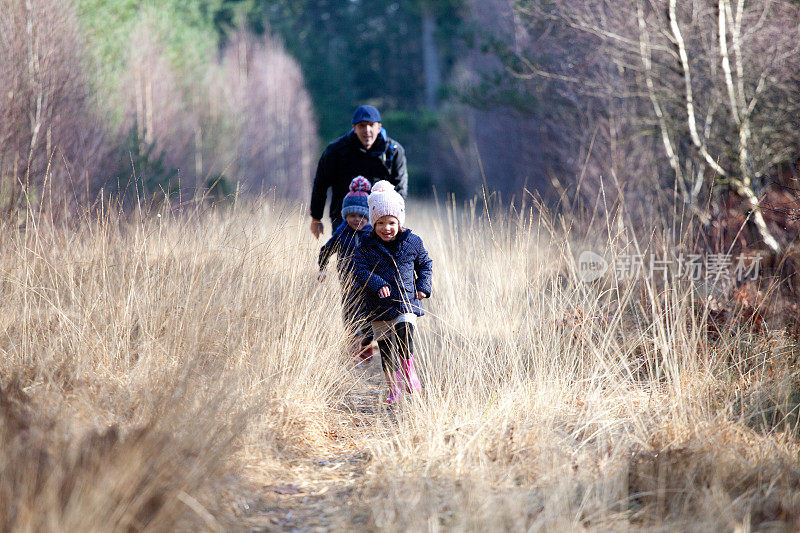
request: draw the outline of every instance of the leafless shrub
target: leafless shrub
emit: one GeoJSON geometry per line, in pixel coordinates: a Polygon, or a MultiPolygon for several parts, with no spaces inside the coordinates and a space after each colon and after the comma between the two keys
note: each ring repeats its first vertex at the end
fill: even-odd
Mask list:
{"type": "Polygon", "coordinates": [[[124,530],[225,530],[231,497],[218,487],[236,486],[244,447],[260,461],[272,461],[279,453],[294,454],[326,434],[328,405],[335,405],[357,376],[347,370],[344,331],[338,319],[331,324],[331,312],[339,294],[320,285],[306,270],[315,260],[313,248],[300,246],[306,235],[292,230],[295,218],[305,213],[264,200],[242,201],[224,208],[185,210],[175,216],[166,208],[155,218],[140,213],[98,216],[74,228],[39,217],[28,232],[0,231],[0,269],[5,275],[0,291],[0,530],[73,531],[124,530]],[[296,306],[299,294],[313,294],[325,304],[296,306]],[[294,253],[287,264],[284,246],[290,241],[294,253]],[[232,244],[239,259],[231,261],[232,244]]]}
{"type": "Polygon", "coordinates": [[[155,24],[147,13],[143,13],[130,36],[128,63],[128,77],[123,84],[124,99],[127,103],[128,118],[123,128],[135,130],[134,142],[139,145],[128,147],[142,153],[149,153],[150,158],[162,158],[165,166],[162,176],[146,175],[153,170],[144,165],[129,170],[138,174],[137,179],[144,182],[153,181],[163,187],[167,186],[166,180],[180,180],[182,187],[190,188],[196,185],[197,180],[192,163],[194,144],[194,132],[197,127],[197,118],[193,112],[189,99],[190,95],[180,81],[181,74],[173,67],[167,57],[155,24]]]}
{"type": "Polygon", "coordinates": [[[217,524],[207,511],[196,513],[202,507],[194,497],[222,467],[233,447],[233,440],[242,429],[242,416],[230,410],[232,403],[221,398],[207,399],[207,391],[197,390],[197,377],[172,376],[178,379],[156,393],[159,401],[146,420],[124,431],[114,424],[104,430],[92,429],[76,432],[63,423],[53,419],[24,392],[18,379],[6,382],[0,392],[0,480],[0,526],[4,530],[110,530],[173,529],[180,520],[188,520],[207,528],[217,524]]]}
{"type": "Polygon", "coordinates": [[[213,59],[200,71],[186,75],[197,82],[191,86],[180,81],[178,72],[167,59],[154,25],[145,16],[135,29],[130,49],[131,79],[125,85],[128,117],[125,128],[134,130],[139,152],[162,160],[164,168],[150,169],[168,176],[138,176],[143,181],[153,180],[160,186],[178,179],[183,190],[211,185],[220,178],[240,184],[253,192],[273,187],[286,196],[298,198],[305,197],[312,170],[313,156],[316,150],[316,133],[310,99],[304,89],[302,75],[296,62],[287,55],[282,46],[268,37],[261,40],[244,33],[235,36],[218,59],[213,59]]]}
{"type": "Polygon", "coordinates": [[[269,38],[258,40],[246,34],[239,34],[231,42],[223,53],[221,74],[226,85],[223,89],[229,98],[232,114],[237,122],[236,153],[235,168],[250,189],[274,187],[291,198],[306,198],[316,146],[316,131],[310,98],[304,89],[302,75],[296,62],[288,56],[280,44],[269,38]]]}
{"type": "Polygon", "coordinates": [[[519,24],[526,32],[513,70],[517,76],[555,89],[559,98],[574,102],[573,108],[595,126],[582,131],[598,132],[602,141],[597,165],[619,175],[622,168],[632,182],[641,174],[652,172],[646,156],[620,158],[620,154],[660,154],[656,175],[671,175],[679,201],[704,220],[709,216],[703,209],[713,183],[725,185],[741,197],[759,238],[774,252],[781,248],[762,217],[758,197],[759,180],[775,165],[789,160],[800,145],[797,123],[800,102],[797,87],[798,7],[788,2],[741,2],[696,0],[679,4],[675,0],[611,2],[604,1],[545,3],[532,0],[518,4],[519,24]],[[625,160],[639,164],[625,169],[625,160]],[[604,144],[611,154],[603,153],[604,144]]]}
{"type": "Polygon", "coordinates": [[[104,134],[93,111],[83,61],[81,40],[71,3],[48,0],[0,0],[0,92],[0,207],[8,216],[20,206],[39,209],[45,203],[52,212],[85,200],[89,194],[104,156],[104,134]]]}

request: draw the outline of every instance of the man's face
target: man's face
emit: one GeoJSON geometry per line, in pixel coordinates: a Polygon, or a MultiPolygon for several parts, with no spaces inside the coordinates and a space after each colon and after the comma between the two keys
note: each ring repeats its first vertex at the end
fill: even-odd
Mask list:
{"type": "Polygon", "coordinates": [[[361,121],[353,126],[353,130],[365,149],[369,150],[372,146],[380,133],[382,127],[380,122],[375,122],[361,121]]]}

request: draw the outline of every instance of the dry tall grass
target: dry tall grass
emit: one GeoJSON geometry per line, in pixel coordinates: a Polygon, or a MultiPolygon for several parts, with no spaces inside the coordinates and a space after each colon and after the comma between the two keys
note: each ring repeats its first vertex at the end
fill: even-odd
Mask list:
{"type": "MultiPolygon", "coordinates": [[[[624,286],[579,283],[573,275],[570,244],[582,239],[531,213],[490,216],[469,210],[412,206],[407,222],[424,240],[434,262],[434,292],[417,337],[424,392],[391,409],[383,406],[378,367],[356,367],[347,355],[335,281],[318,284],[314,273],[318,243],[308,235],[304,210],[266,202],[174,214],[166,210],[123,218],[100,214],[73,230],[31,220],[26,231],[2,233],[0,296],[0,432],[0,527],[13,530],[264,529],[508,530],[597,529],[741,530],[794,529],[800,512],[795,344],[781,329],[756,334],[739,323],[708,338],[706,301],[688,288],[644,284],[624,286]]],[[[623,232],[607,245],[613,254],[627,241],[623,232]]]]}

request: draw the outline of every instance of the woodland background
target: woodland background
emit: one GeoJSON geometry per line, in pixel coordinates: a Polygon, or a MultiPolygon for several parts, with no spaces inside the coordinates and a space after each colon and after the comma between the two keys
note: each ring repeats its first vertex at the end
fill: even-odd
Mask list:
{"type": "Polygon", "coordinates": [[[796,531],[800,522],[800,337],[797,164],[800,135],[800,3],[793,0],[523,0],[374,2],[313,0],[0,0],[0,530],[418,531],[557,530],[796,531]],[[306,205],[314,167],[325,143],[347,131],[352,110],[364,102],[379,106],[387,130],[407,148],[411,189],[408,220],[434,259],[434,288],[414,343],[424,391],[387,407],[379,363],[355,364],[346,327],[338,318],[338,283],[317,281],[318,242],[309,234],[306,205]],[[703,258],[704,280],[674,271],[623,279],[611,268],[593,281],[582,282],[576,257],[590,249],[616,265],[633,257],[703,258]],[[745,279],[707,274],[720,253],[759,259],[758,274],[745,279]]]}
{"type": "Polygon", "coordinates": [[[776,252],[791,238],[782,235],[787,216],[765,221],[760,204],[774,182],[780,185],[775,202],[793,199],[793,184],[800,141],[798,81],[798,3],[793,1],[693,0],[689,2],[629,0],[506,1],[418,0],[408,2],[215,0],[138,1],[130,0],[2,0],[0,135],[0,207],[11,216],[22,207],[46,203],[60,216],[97,201],[101,194],[124,198],[214,190],[216,195],[274,190],[282,197],[305,200],[316,161],[324,144],[346,132],[352,109],[365,102],[381,108],[388,132],[408,148],[412,194],[470,197],[483,191],[521,202],[530,195],[543,197],[550,207],[594,205],[602,187],[609,205],[627,197],[627,214],[651,220],[687,213],[708,229],[749,221],[753,240],[776,252]]]}

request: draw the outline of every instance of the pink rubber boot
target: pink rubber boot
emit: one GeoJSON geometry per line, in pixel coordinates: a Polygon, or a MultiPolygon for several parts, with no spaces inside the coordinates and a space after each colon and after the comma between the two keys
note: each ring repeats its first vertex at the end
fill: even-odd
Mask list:
{"type": "Polygon", "coordinates": [[[356,349],[357,353],[357,357],[361,362],[368,363],[372,360],[373,354],[373,350],[372,343],[365,345],[359,343],[356,349]]]}
{"type": "Polygon", "coordinates": [[[397,402],[401,398],[402,392],[399,385],[395,384],[392,386],[390,386],[389,392],[386,398],[386,404],[393,404],[397,402]]]}
{"type": "Polygon", "coordinates": [[[397,373],[398,376],[404,384],[406,392],[411,393],[420,391],[422,387],[414,368],[413,355],[406,360],[401,361],[401,369],[397,373]]]}
{"type": "Polygon", "coordinates": [[[384,376],[388,390],[388,394],[385,399],[386,404],[393,404],[400,400],[402,395],[401,382],[389,371],[384,371],[384,376]]]}

